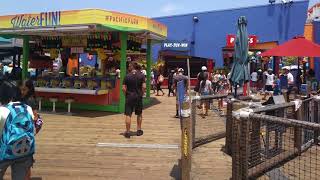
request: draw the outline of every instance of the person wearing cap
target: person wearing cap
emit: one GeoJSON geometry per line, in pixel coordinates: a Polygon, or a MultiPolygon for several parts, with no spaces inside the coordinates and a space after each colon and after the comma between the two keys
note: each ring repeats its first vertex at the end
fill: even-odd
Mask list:
{"type": "Polygon", "coordinates": [[[183,81],[185,86],[185,89],[189,88],[188,87],[188,77],[184,75],[184,69],[180,68],[178,70],[178,74],[173,77],[174,84],[174,88],[176,91],[176,113],[175,117],[177,118],[181,117],[179,115],[179,107],[177,86],[178,82],[183,81]]]}
{"type": "Polygon", "coordinates": [[[201,72],[199,74],[198,72],[197,79],[197,84],[195,88],[195,91],[199,93],[200,86],[200,82],[204,80],[206,76],[207,76],[209,75],[207,71],[207,67],[206,66],[202,66],[201,68],[201,72]]]}
{"type": "Polygon", "coordinates": [[[275,76],[272,71],[272,69],[268,69],[268,74],[267,72],[266,76],[265,91],[269,91],[267,92],[273,91],[273,87],[275,78],[275,76]]]}
{"type": "Polygon", "coordinates": [[[287,78],[288,82],[287,98],[287,101],[289,101],[289,97],[292,90],[294,86],[294,78],[288,67],[284,67],[283,70],[285,71],[284,74],[287,78]]]}

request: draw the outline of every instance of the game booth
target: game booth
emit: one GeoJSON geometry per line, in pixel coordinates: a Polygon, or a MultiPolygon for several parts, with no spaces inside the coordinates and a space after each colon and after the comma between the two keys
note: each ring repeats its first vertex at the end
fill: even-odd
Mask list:
{"type": "Polygon", "coordinates": [[[146,62],[147,77],[147,92],[144,102],[148,103],[150,99],[151,49],[152,43],[157,43],[165,39],[167,35],[167,28],[162,24],[151,19],[143,17],[115,12],[95,9],[89,9],[85,10],[46,12],[35,14],[24,14],[5,16],[0,16],[0,36],[4,38],[19,38],[23,39],[23,55],[22,60],[19,66],[22,68],[22,79],[26,79],[30,78],[35,80],[35,89],[37,97],[41,102],[41,106],[53,107],[53,111],[55,111],[55,107],[66,108],[70,111],[70,105],[76,109],[120,112],[124,111],[125,96],[122,90],[122,83],[127,71],[128,63],[132,61],[142,61],[146,62]]]}

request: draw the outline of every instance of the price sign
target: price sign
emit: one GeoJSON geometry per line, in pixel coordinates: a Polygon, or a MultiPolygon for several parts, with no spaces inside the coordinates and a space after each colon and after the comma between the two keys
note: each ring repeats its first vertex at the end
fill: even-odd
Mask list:
{"type": "Polygon", "coordinates": [[[80,54],[84,53],[84,48],[82,47],[72,47],[71,50],[71,54],[80,54]]]}

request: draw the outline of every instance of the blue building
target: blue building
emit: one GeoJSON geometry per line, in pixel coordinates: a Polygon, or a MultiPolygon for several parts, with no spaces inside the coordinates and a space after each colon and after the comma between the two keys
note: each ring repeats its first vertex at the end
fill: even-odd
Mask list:
{"type": "MultiPolygon", "coordinates": [[[[313,22],[314,32],[314,41],[318,44],[320,44],[320,21],[315,21],[313,22]]],[[[320,81],[320,57],[316,57],[318,58],[315,58],[314,66],[317,80],[320,81]]]]}
{"type": "MultiPolygon", "coordinates": [[[[290,4],[268,4],[260,6],[226,10],[222,10],[206,12],[202,12],[190,14],[173,16],[155,18],[156,20],[165,24],[168,28],[168,40],[188,41],[192,42],[190,52],[192,56],[210,59],[214,59],[216,67],[223,67],[223,54],[222,50],[226,45],[226,37],[230,34],[236,34],[237,28],[236,24],[237,20],[240,16],[246,16],[248,23],[248,31],[250,35],[255,35],[258,37],[259,43],[270,42],[275,42],[279,44],[291,39],[295,36],[304,34],[304,26],[306,22],[309,1],[304,0],[302,1],[295,1],[290,4]]],[[[157,59],[161,46],[156,44],[153,49],[153,59],[157,59]]]]}

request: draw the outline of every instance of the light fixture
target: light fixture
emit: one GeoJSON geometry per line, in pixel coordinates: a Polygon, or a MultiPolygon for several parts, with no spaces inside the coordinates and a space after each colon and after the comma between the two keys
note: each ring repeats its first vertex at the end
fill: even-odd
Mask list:
{"type": "Polygon", "coordinates": [[[286,4],[291,3],[293,3],[293,0],[282,0],[282,3],[286,4]]]}
{"type": "Polygon", "coordinates": [[[275,0],[269,0],[270,5],[271,4],[273,4],[277,1],[275,0]]]}
{"type": "Polygon", "coordinates": [[[193,20],[195,23],[199,22],[199,18],[197,16],[193,16],[193,20]]]}

